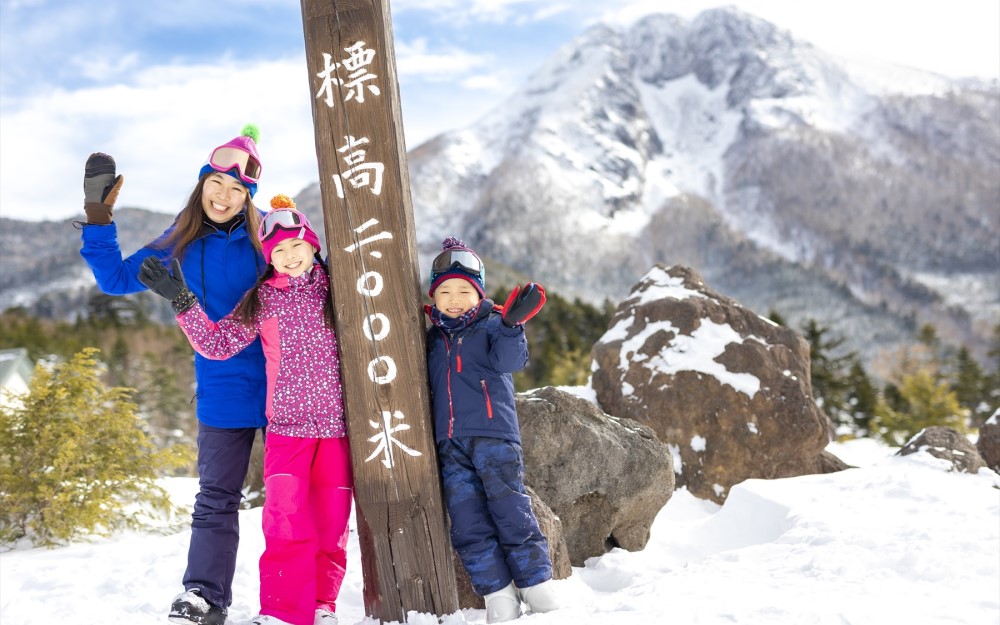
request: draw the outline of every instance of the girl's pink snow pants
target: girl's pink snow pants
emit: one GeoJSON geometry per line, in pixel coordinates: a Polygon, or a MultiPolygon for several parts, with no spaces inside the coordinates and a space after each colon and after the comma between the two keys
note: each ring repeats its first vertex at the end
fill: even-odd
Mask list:
{"type": "Polygon", "coordinates": [[[265,440],[264,473],[265,495],[262,518],[265,550],[260,559],[260,613],[276,617],[293,625],[313,625],[316,608],[321,607],[333,611],[345,575],[349,517],[352,503],[353,487],[348,438],[300,438],[268,433],[265,440]]]}

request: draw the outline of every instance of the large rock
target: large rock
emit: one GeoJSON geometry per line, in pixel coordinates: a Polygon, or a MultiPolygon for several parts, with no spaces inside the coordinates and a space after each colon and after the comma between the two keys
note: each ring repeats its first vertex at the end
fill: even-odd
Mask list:
{"type": "Polygon", "coordinates": [[[976,447],[980,455],[986,464],[993,470],[1000,473],[1000,410],[997,410],[979,429],[979,434],[976,447]]]}
{"type": "Polygon", "coordinates": [[[900,456],[904,456],[921,451],[925,451],[933,456],[950,462],[954,471],[960,471],[970,473],[976,473],[979,469],[987,466],[975,447],[965,436],[952,428],[940,426],[932,426],[924,429],[913,437],[896,453],[900,456]]]}
{"type": "Polygon", "coordinates": [[[607,332],[594,347],[592,385],[600,405],[608,414],[633,419],[652,428],[674,453],[678,485],[685,485],[693,495],[722,503],[733,485],[750,478],[778,478],[833,471],[847,466],[823,453],[833,432],[829,418],[816,406],[811,394],[809,344],[798,333],[768,320],[708,288],[696,273],[686,268],[657,266],[649,271],[617,310],[607,332]]]}
{"type": "Polygon", "coordinates": [[[643,549],[648,541],[653,519],[674,492],[674,474],[670,452],[650,429],[629,419],[610,418],[590,402],[551,386],[518,395],[516,399],[525,461],[525,480],[560,519],[572,565],[582,566],[587,558],[601,555],[616,547],[632,551],[643,549]]]}
{"type": "Polygon", "coordinates": [[[553,569],[553,579],[566,579],[572,575],[572,565],[562,526],[561,520],[555,513],[529,485],[525,487],[531,499],[532,510],[538,522],[541,531],[548,541],[550,558],[553,569]]]}

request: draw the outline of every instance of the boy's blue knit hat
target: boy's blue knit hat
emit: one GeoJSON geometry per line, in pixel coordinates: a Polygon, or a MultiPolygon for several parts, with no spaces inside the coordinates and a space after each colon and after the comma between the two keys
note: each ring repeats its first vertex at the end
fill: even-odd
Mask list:
{"type": "Polygon", "coordinates": [[[485,298],[485,266],[479,256],[460,239],[453,237],[448,237],[443,242],[442,251],[433,261],[431,267],[429,296],[433,297],[436,288],[446,280],[453,278],[464,279],[472,284],[481,298],[485,298]],[[464,267],[457,261],[451,262],[451,258],[460,258],[462,254],[453,254],[457,252],[465,252],[478,262],[479,268],[478,272],[464,267]],[[439,270],[435,271],[436,266],[439,270]]]}

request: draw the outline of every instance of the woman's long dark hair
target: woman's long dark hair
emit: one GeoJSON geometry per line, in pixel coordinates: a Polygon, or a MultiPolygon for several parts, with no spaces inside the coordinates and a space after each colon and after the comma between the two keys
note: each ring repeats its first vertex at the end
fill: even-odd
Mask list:
{"type": "MultiPolygon", "coordinates": [[[[197,238],[201,231],[205,216],[204,210],[202,206],[202,194],[205,181],[209,175],[216,172],[210,171],[199,179],[191,193],[184,207],[175,219],[173,230],[166,236],[154,242],[152,246],[158,249],[173,250],[173,255],[182,260],[188,245],[197,238]]],[[[246,229],[251,242],[258,252],[262,252],[262,247],[257,235],[258,228],[261,220],[260,213],[247,192],[244,211],[246,222],[246,229]]]]}
{"type": "MultiPolygon", "coordinates": [[[[247,291],[233,312],[233,316],[244,325],[248,327],[254,327],[260,312],[259,290],[262,284],[275,274],[273,265],[269,264],[266,269],[260,276],[254,286],[247,291]]],[[[332,288],[328,288],[328,295],[324,304],[324,323],[326,327],[332,329],[334,325],[333,296],[332,288]]],[[[323,269],[328,281],[330,274],[328,266],[317,251],[313,256],[323,269]]]]}

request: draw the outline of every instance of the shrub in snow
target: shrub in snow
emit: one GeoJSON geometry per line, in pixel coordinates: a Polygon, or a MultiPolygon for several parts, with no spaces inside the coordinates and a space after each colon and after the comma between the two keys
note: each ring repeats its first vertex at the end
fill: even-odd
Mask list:
{"type": "Polygon", "coordinates": [[[167,493],[154,482],[160,474],[191,462],[192,450],[178,446],[158,452],[144,430],[134,404],[130,402],[131,389],[105,387],[99,379],[97,348],[86,348],[67,362],[46,370],[38,367],[27,392],[11,405],[0,408],[0,543],[5,544],[25,538],[40,546],[57,544],[90,532],[105,534],[124,527],[135,527],[143,521],[138,510],[168,511],[171,507],[167,493]]]}

